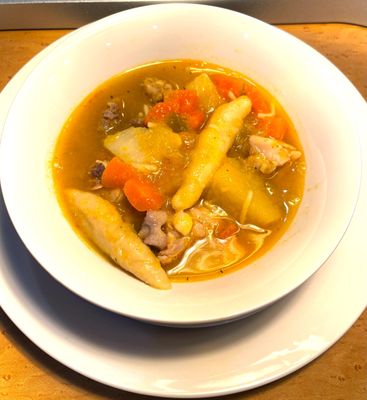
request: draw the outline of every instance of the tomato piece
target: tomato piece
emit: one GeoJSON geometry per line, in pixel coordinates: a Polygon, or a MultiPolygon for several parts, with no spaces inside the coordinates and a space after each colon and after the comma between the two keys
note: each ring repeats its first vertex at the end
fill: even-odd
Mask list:
{"type": "Polygon", "coordinates": [[[199,99],[195,91],[184,89],[180,89],[178,90],[170,91],[165,96],[163,102],[157,104],[151,108],[145,120],[146,123],[153,121],[156,122],[163,122],[167,123],[174,114],[182,118],[187,124],[187,128],[195,130],[200,128],[205,119],[205,113],[200,110],[199,99]]]}
{"type": "Polygon", "coordinates": [[[175,109],[174,104],[172,104],[168,102],[162,102],[155,104],[149,111],[145,119],[145,123],[152,122],[164,122],[169,116],[170,115],[175,112],[175,109]]]}

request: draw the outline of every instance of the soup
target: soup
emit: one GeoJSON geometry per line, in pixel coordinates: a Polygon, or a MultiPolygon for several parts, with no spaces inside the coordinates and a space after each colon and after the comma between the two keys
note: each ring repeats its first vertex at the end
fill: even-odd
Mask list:
{"type": "Polygon", "coordinates": [[[271,248],[285,231],[294,217],[303,194],[305,171],[305,163],[300,142],[292,124],[284,110],[274,97],[243,75],[219,66],[200,61],[186,60],[174,60],[149,64],[125,72],[100,85],[76,108],[64,126],[56,146],[53,163],[53,173],[56,190],[62,209],[75,230],[95,249],[110,258],[112,262],[154,287],[164,289],[169,288],[171,281],[189,281],[212,278],[245,266],[271,248]]]}

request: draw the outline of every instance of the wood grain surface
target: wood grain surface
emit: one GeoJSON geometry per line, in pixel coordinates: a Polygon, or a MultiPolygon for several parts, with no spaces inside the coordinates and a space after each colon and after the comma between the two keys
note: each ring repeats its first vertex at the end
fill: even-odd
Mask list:
{"type": "MultiPolygon", "coordinates": [[[[39,349],[21,333],[4,313],[0,310],[0,400],[54,400],[69,399],[73,400],[122,399],[136,400],[150,398],[145,396],[136,395],[111,388],[87,379],[55,361],[39,349]]],[[[226,399],[277,400],[367,400],[367,309],[348,332],[330,349],[313,362],[285,378],[273,383],[254,390],[229,396],[226,399]]],[[[309,44],[330,59],[354,84],[367,100],[367,28],[342,24],[316,24],[314,25],[284,25],[279,27],[309,44]]],[[[50,29],[50,31],[0,31],[0,90],[27,61],[45,47],[68,32],[50,29]]]]}

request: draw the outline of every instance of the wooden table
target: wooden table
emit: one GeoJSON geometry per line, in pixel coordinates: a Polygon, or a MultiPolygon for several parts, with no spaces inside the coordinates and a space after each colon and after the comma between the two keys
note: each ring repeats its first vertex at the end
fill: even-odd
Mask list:
{"type": "MultiPolygon", "coordinates": [[[[4,313],[0,311],[0,400],[6,400],[105,399],[140,399],[149,397],[132,394],[111,388],[87,379],[55,361],[39,349],[19,331],[4,313]]],[[[317,399],[328,400],[367,400],[367,309],[358,320],[346,334],[331,348],[315,361],[289,376],[269,385],[250,391],[227,397],[228,399],[279,400],[317,399]]],[[[342,24],[315,24],[311,25],[286,25],[281,28],[305,41],[322,53],[341,69],[367,100],[367,29],[357,26],[342,24]]],[[[30,58],[55,40],[64,35],[68,31],[53,30],[49,31],[0,31],[0,90],[30,58]]],[[[341,293],[343,297],[349,293],[341,293]]]]}

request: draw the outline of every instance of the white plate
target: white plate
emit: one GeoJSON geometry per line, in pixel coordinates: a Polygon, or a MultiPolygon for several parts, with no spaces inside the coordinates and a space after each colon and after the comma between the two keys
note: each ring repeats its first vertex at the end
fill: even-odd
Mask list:
{"type": "MultiPolygon", "coordinates": [[[[92,305],[73,294],[58,283],[41,268],[28,252],[18,237],[0,199],[0,261],[1,265],[0,286],[0,298],[3,309],[19,328],[37,345],[54,358],[76,371],[95,380],[114,387],[143,394],[171,397],[202,397],[222,395],[247,390],[276,380],[307,364],[326,350],[344,334],[367,306],[367,273],[364,250],[367,195],[367,138],[362,137],[362,146],[364,154],[363,185],[356,212],[351,224],[339,247],[323,267],[299,289],[266,310],[238,322],[212,328],[190,329],[174,329],[148,325],[119,316],[92,305]]],[[[22,82],[45,52],[44,52],[22,69],[0,95],[0,130],[5,116],[13,98],[22,82]]]]}

